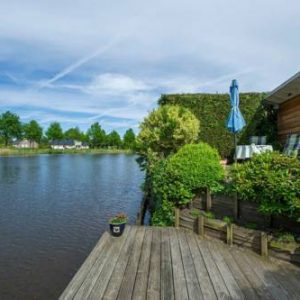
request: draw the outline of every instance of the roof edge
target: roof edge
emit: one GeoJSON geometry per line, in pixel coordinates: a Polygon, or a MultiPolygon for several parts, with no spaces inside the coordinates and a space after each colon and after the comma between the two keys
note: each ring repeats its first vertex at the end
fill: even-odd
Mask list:
{"type": "Polygon", "coordinates": [[[272,102],[273,101],[268,99],[270,98],[279,91],[285,87],[290,83],[299,78],[300,78],[300,71],[299,71],[287,80],[281,84],[272,91],[266,96],[265,100],[272,102]]]}

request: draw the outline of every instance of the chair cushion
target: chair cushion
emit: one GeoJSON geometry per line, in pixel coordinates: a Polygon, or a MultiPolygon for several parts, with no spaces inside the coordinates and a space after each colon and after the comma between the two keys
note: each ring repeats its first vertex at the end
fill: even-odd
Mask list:
{"type": "Polygon", "coordinates": [[[250,144],[261,145],[266,145],[267,141],[267,137],[265,136],[251,136],[250,139],[250,144]]]}
{"type": "Polygon", "coordinates": [[[298,155],[298,153],[300,149],[300,135],[296,134],[291,134],[287,139],[287,141],[285,145],[283,153],[287,155],[298,155]]]}

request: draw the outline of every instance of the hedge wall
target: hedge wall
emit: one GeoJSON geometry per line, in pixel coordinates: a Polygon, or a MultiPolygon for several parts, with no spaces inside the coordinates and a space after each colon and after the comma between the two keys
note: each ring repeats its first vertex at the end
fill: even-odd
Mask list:
{"type": "MultiPolygon", "coordinates": [[[[177,105],[181,105],[190,109],[200,121],[200,140],[206,142],[212,146],[216,147],[223,158],[227,158],[232,157],[234,147],[233,136],[227,129],[225,125],[230,111],[230,105],[229,94],[170,94],[168,95],[162,95],[158,102],[161,105],[170,104],[177,105]]],[[[240,93],[240,109],[246,121],[247,125],[238,136],[238,144],[249,144],[249,136],[254,135],[267,135],[268,144],[273,144],[277,149],[276,141],[277,125],[276,116],[276,112],[270,107],[263,105],[263,100],[266,93],[240,93]]]]}

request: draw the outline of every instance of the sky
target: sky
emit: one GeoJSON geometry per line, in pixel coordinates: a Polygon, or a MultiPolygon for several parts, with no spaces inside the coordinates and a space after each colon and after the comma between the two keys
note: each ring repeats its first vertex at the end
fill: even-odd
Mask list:
{"type": "Polygon", "coordinates": [[[212,0],[208,1],[194,0],[153,0],[149,1],[125,0],[42,0],[0,0],[0,113],[9,110],[19,114],[24,123],[36,118],[45,129],[53,121],[59,121],[65,129],[76,126],[85,131],[93,122],[99,122],[106,131],[116,130],[122,134],[130,127],[137,131],[139,122],[155,107],[161,94],[172,93],[195,93],[199,92],[216,93],[227,93],[232,79],[238,79],[241,92],[258,91],[270,91],[300,70],[300,18],[300,0],[226,0],[212,0]]]}

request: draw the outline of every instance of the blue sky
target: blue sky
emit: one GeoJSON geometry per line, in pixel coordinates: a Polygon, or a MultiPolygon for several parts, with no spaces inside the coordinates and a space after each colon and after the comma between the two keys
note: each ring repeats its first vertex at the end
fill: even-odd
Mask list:
{"type": "Polygon", "coordinates": [[[59,121],[64,128],[78,126],[84,130],[98,120],[107,131],[115,129],[121,133],[128,127],[138,130],[138,124],[148,112],[155,107],[161,93],[227,92],[232,78],[238,79],[241,91],[269,91],[300,70],[299,50],[300,42],[299,1],[259,0],[244,1],[222,0],[200,1],[159,0],[145,1],[117,0],[113,1],[93,0],[53,0],[49,1],[12,0],[0,2],[0,112],[10,110],[18,113],[24,123],[35,118],[46,128],[51,121],[59,121]]]}

